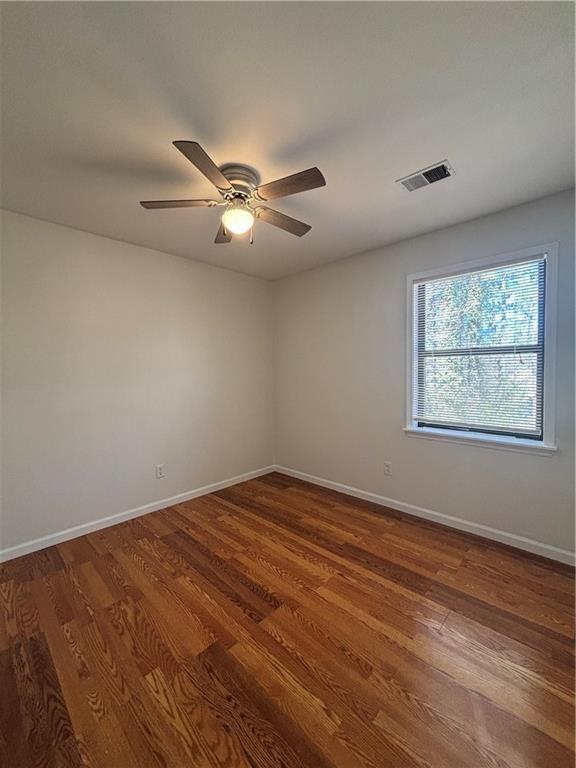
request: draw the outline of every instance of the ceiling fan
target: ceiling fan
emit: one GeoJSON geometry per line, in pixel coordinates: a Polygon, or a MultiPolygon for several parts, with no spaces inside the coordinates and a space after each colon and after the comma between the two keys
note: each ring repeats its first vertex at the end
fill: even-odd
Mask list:
{"type": "Polygon", "coordinates": [[[233,234],[240,235],[250,231],[250,243],[253,243],[252,230],[255,219],[260,219],[299,237],[307,233],[311,226],[261,204],[266,201],[325,186],[326,182],[320,170],[315,167],[260,186],[260,176],[252,167],[235,164],[228,164],[218,167],[198,143],[191,141],[174,141],[174,145],[214,185],[223,199],[209,199],[141,201],[141,205],[147,209],[181,208],[190,207],[225,207],[214,243],[230,243],[233,234]]]}

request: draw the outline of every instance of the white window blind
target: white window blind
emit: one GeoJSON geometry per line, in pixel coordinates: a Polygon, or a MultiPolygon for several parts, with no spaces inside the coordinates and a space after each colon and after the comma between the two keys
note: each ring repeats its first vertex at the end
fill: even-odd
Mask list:
{"type": "Polygon", "coordinates": [[[446,277],[419,280],[413,284],[414,338],[412,419],[418,427],[424,427],[512,436],[537,440],[543,440],[544,362],[544,330],[546,259],[544,255],[517,263],[503,264],[446,277]]]}

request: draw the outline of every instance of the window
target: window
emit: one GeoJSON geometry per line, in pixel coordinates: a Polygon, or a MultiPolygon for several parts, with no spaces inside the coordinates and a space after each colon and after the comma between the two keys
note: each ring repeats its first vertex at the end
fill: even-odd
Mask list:
{"type": "Polygon", "coordinates": [[[411,332],[408,431],[420,435],[494,444],[530,450],[553,450],[553,362],[551,308],[555,278],[555,245],[471,263],[452,270],[420,274],[408,278],[411,332]]]}

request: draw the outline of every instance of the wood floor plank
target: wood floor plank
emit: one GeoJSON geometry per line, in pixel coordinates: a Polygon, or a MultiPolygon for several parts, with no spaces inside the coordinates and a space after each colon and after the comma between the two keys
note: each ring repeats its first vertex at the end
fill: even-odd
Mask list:
{"type": "Polygon", "coordinates": [[[287,718],[275,696],[270,696],[255,678],[225,650],[216,645],[208,649],[193,663],[186,664],[186,672],[203,693],[209,688],[213,707],[222,717],[227,715],[227,720],[240,739],[244,750],[251,764],[260,768],[275,766],[289,768],[303,768],[311,765],[326,768],[331,765],[318,745],[307,737],[303,726],[287,718]]]}
{"type": "Polygon", "coordinates": [[[26,702],[20,695],[17,685],[13,663],[12,649],[0,652],[0,679],[1,683],[0,706],[0,765],[11,765],[15,768],[25,768],[28,748],[25,730],[25,722],[26,702]]]}
{"type": "Polygon", "coordinates": [[[175,735],[187,756],[191,765],[201,768],[209,768],[214,762],[204,744],[197,736],[193,727],[185,713],[178,703],[161,669],[154,667],[145,677],[146,684],[158,706],[159,713],[169,727],[171,733],[175,735]]]}
{"type": "Polygon", "coordinates": [[[177,674],[179,667],[178,662],[156,628],[153,619],[149,618],[143,601],[138,602],[128,599],[115,603],[108,608],[107,612],[114,628],[138,666],[140,673],[145,676],[159,669],[170,680],[177,674]]]}
{"type": "Polygon", "coordinates": [[[469,768],[570,768],[574,763],[574,571],[568,567],[276,473],[270,474],[58,545],[0,565],[0,761],[11,768],[469,768]]]}

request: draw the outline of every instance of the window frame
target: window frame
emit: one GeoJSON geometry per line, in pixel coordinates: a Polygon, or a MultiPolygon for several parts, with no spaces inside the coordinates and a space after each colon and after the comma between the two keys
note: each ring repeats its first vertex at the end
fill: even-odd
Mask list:
{"type": "Polygon", "coordinates": [[[412,274],[407,276],[407,335],[406,400],[406,424],[403,431],[409,436],[435,440],[443,442],[467,444],[551,456],[557,449],[555,442],[556,404],[556,351],[558,243],[549,243],[512,252],[504,253],[412,274]],[[543,435],[541,440],[485,432],[418,426],[414,411],[414,376],[417,371],[417,323],[415,319],[414,285],[427,280],[451,277],[493,267],[525,262],[537,257],[544,257],[546,261],[546,276],[544,290],[544,338],[543,405],[543,435]]]}

